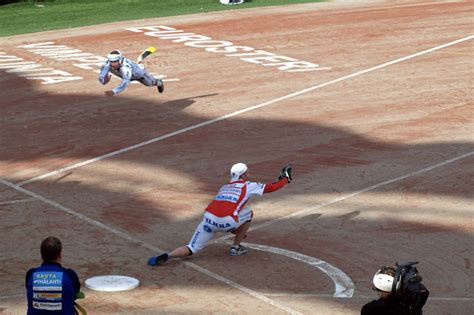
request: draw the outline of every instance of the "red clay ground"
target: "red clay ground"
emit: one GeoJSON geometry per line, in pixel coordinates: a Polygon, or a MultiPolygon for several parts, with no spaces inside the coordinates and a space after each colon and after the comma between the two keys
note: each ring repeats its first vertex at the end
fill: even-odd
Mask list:
{"type": "Polygon", "coordinates": [[[0,39],[1,95],[0,226],[0,314],[24,314],[26,308],[24,282],[25,270],[40,263],[39,244],[48,234],[60,237],[64,244],[63,264],[76,270],[81,280],[101,274],[123,274],[139,278],[140,288],[127,293],[100,293],[84,288],[87,298],[80,303],[92,314],[281,314],[357,314],[363,304],[377,297],[371,289],[371,279],[378,267],[399,261],[420,260],[419,269],[431,293],[425,314],[472,314],[474,307],[472,262],[473,258],[473,87],[472,1],[426,1],[361,2],[312,4],[118,23],[0,39]],[[236,161],[247,162],[253,178],[263,182],[275,180],[281,167],[289,161],[294,165],[294,182],[281,191],[250,202],[256,217],[247,242],[275,248],[280,254],[252,249],[246,256],[230,258],[225,240],[218,240],[195,257],[151,269],[145,262],[150,255],[187,243],[205,207],[219,187],[228,180],[228,168],[236,161]],[[49,41],[101,56],[114,48],[133,58],[151,44],[159,48],[146,62],[148,69],[180,81],[165,81],[165,93],[159,96],[155,89],[134,85],[118,96],[107,99],[94,71],[78,68],[72,60],[53,60],[18,46],[49,41]],[[131,32],[124,28],[162,25],[330,68],[325,70],[293,73],[212,52],[164,39],[131,32]],[[29,72],[8,72],[6,55],[19,57],[84,79],[65,83],[44,85],[29,72]],[[310,264],[295,260],[297,253],[325,261],[348,276],[355,289],[347,298],[334,297],[335,285],[329,276],[310,264]],[[204,126],[198,124],[228,115],[233,116],[204,126]],[[70,164],[71,170],[56,171],[70,164]],[[413,55],[435,47],[434,51],[413,55]],[[287,249],[291,257],[281,255],[287,249]]]}

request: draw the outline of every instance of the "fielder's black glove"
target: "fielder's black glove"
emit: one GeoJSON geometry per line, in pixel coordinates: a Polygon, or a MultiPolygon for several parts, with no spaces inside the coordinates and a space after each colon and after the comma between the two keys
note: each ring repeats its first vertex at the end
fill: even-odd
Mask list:
{"type": "Polygon", "coordinates": [[[291,174],[292,170],[292,166],[289,164],[282,168],[279,178],[280,181],[283,178],[287,178],[289,183],[291,183],[292,179],[292,175],[291,174]]]}

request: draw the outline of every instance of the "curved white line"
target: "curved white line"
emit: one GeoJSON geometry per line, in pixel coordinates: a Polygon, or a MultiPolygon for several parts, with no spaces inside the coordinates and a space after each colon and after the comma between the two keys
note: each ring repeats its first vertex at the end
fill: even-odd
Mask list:
{"type": "MultiPolygon", "coordinates": [[[[330,277],[333,281],[335,285],[335,291],[332,297],[339,298],[352,298],[354,291],[354,284],[350,278],[343,271],[324,261],[316,258],[292,251],[274,247],[270,246],[248,243],[241,243],[250,248],[262,251],[270,252],[276,254],[283,255],[290,258],[306,263],[317,268],[330,277]]],[[[226,243],[232,243],[227,241],[226,243]]]]}

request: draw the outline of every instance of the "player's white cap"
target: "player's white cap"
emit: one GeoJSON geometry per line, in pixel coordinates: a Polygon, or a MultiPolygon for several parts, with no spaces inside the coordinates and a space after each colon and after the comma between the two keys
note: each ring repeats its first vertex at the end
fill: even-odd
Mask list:
{"type": "Polygon", "coordinates": [[[114,50],[107,55],[107,59],[112,62],[119,61],[121,59],[122,55],[120,51],[118,50],[114,50]]]}
{"type": "Polygon", "coordinates": [[[248,170],[248,167],[243,163],[235,163],[231,168],[230,173],[231,177],[231,181],[237,181],[240,177],[242,175],[248,170]]]}
{"type": "MultiPolygon", "coordinates": [[[[373,284],[376,289],[382,291],[387,292],[391,292],[394,280],[394,277],[390,275],[381,273],[382,270],[379,270],[374,276],[373,280],[373,284]]],[[[396,286],[397,291],[398,290],[400,286],[400,282],[398,282],[396,286]]]]}

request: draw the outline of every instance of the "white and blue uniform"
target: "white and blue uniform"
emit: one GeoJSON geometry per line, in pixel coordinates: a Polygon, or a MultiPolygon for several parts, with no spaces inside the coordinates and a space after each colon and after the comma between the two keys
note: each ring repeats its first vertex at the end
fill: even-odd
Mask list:
{"type": "Polygon", "coordinates": [[[80,283],[77,274],[71,269],[65,269],[58,263],[53,262],[49,263],[44,262],[40,267],[30,269],[27,273],[25,279],[25,283],[27,290],[27,296],[28,306],[27,315],[34,315],[55,314],[60,315],[72,315],[76,314],[74,304],[76,296],[80,291],[80,283]]]}
{"type": "Polygon", "coordinates": [[[236,230],[243,224],[252,220],[253,215],[253,211],[249,208],[245,206],[251,196],[261,196],[264,192],[265,188],[265,184],[254,182],[241,180],[237,180],[229,183],[221,187],[214,199],[205,210],[203,219],[196,229],[190,241],[187,246],[190,251],[194,254],[203,249],[217,232],[231,232],[236,230]]]}
{"type": "Polygon", "coordinates": [[[129,59],[122,57],[120,60],[120,67],[116,70],[111,68],[110,61],[106,61],[101,67],[99,77],[99,81],[104,85],[108,83],[105,80],[109,72],[121,78],[122,78],[122,82],[112,90],[114,94],[118,94],[124,91],[127,86],[134,80],[138,81],[144,85],[149,86],[157,86],[157,79],[147,72],[147,71],[142,64],[137,64],[129,59]]]}

